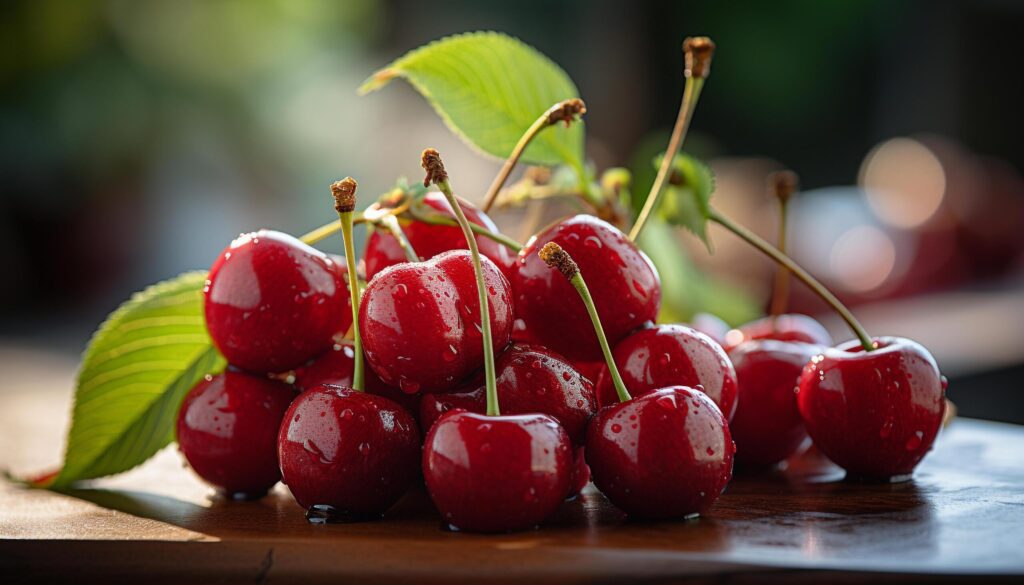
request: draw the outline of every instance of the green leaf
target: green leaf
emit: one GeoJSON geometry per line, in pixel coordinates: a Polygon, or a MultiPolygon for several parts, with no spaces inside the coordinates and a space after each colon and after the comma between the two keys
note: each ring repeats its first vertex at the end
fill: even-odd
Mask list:
{"type": "MultiPolygon", "coordinates": [[[[669,223],[687,228],[703,241],[711,252],[711,245],[707,235],[707,225],[710,215],[710,199],[715,187],[714,175],[706,165],[697,159],[682,153],[676,156],[673,162],[672,173],[665,187],[665,192],[658,211],[659,216],[669,223]]],[[[663,154],[654,160],[655,168],[660,167],[663,154]]]]}
{"type": "Polygon", "coordinates": [[[223,361],[212,347],[203,319],[202,294],[207,272],[196,271],[148,287],[120,306],[98,329],[85,352],[77,380],[72,422],[67,441],[64,465],[50,487],[63,487],[76,481],[100,477],[122,472],[139,465],[173,440],[177,411],[188,390],[204,375],[223,367],[223,361]]]}
{"type": "MultiPolygon", "coordinates": [[[[454,133],[484,153],[502,159],[509,155],[520,138],[539,116],[558,101],[578,97],[578,91],[570,78],[559,66],[535,49],[514,38],[496,32],[476,32],[447,37],[410,52],[374,74],[358,90],[362,94],[377,90],[398,76],[404,78],[425,97],[454,133]]],[[[550,165],[565,163],[578,170],[583,167],[583,122],[575,122],[567,128],[556,125],[542,131],[524,152],[522,160],[528,163],[550,165]]]]}

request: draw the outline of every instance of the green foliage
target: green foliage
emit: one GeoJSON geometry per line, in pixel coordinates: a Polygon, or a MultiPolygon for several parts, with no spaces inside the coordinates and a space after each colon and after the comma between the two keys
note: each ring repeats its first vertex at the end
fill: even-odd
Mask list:
{"type": "MultiPolygon", "coordinates": [[[[712,251],[711,244],[707,234],[707,223],[710,216],[710,199],[715,187],[714,174],[704,163],[684,153],[680,153],[674,159],[658,213],[660,217],[670,224],[684,227],[694,233],[712,251]]],[[[654,164],[656,168],[661,165],[663,154],[655,159],[654,164]]]]}
{"type": "MultiPolygon", "coordinates": [[[[363,94],[377,90],[399,76],[404,78],[425,97],[453,132],[484,153],[502,159],[509,155],[520,138],[539,116],[557,102],[578,96],[578,91],[570,78],[560,67],[535,49],[514,38],[496,32],[477,32],[446,37],[410,52],[372,75],[358,90],[363,94]]],[[[550,165],[565,163],[578,170],[583,168],[583,125],[578,121],[567,128],[557,125],[540,133],[525,151],[522,160],[528,163],[550,165]]]]}
{"type": "Polygon", "coordinates": [[[64,465],[51,487],[64,487],[73,482],[120,473],[139,465],[172,441],[177,411],[188,390],[205,375],[223,367],[223,361],[213,348],[205,329],[202,308],[202,293],[207,274],[197,270],[148,287],[120,306],[98,329],[85,352],[77,380],[72,422],[67,441],[64,465]]]}

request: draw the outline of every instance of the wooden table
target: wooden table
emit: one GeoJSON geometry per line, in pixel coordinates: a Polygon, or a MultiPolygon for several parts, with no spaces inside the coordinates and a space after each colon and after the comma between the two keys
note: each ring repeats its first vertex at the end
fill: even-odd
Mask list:
{"type": "MultiPolygon", "coordinates": [[[[445,532],[424,493],[413,491],[381,522],[313,527],[281,485],[263,501],[241,504],[212,498],[171,448],[132,472],[65,494],[22,489],[0,480],[0,581],[192,583],[199,577],[220,582],[277,583],[290,580],[344,582],[357,577],[379,582],[433,582],[464,578],[525,582],[592,582],[677,581],[687,577],[703,582],[755,583],[783,581],[886,582],[1013,580],[1024,573],[1024,428],[962,419],[947,428],[911,482],[892,485],[861,485],[842,482],[842,471],[812,454],[792,461],[786,472],[734,479],[711,513],[693,522],[629,523],[591,487],[579,500],[565,504],[555,519],[539,531],[491,536],[445,532]]],[[[58,453],[68,397],[41,392],[34,395],[0,393],[0,467],[22,468],[58,453]]]]}

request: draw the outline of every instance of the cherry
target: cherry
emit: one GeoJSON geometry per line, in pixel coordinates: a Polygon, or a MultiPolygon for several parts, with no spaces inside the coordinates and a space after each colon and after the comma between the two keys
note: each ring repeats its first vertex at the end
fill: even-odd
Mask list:
{"type": "Polygon", "coordinates": [[[849,475],[896,481],[907,478],[930,449],[940,429],[944,412],[946,382],[930,353],[915,341],[897,337],[880,337],[873,340],[874,349],[867,353],[857,341],[848,342],[814,357],[804,368],[799,381],[798,406],[807,430],[817,447],[830,459],[845,469],[849,475]]]}
{"type": "MultiPolygon", "coordinates": [[[[564,427],[574,445],[582,445],[587,422],[597,409],[597,401],[592,383],[575,370],[564,358],[542,347],[533,345],[513,345],[500,355],[496,363],[497,393],[503,412],[510,414],[542,413],[552,417],[564,427]]],[[[460,407],[471,412],[484,413],[486,409],[484,388],[480,387],[472,391],[455,394],[426,394],[421,404],[421,422],[427,430],[444,412],[460,407]]]]}
{"type": "MultiPolygon", "coordinates": [[[[296,370],[294,384],[301,392],[323,384],[329,384],[352,388],[354,381],[355,352],[352,342],[343,342],[337,344],[325,354],[303,367],[296,370]]],[[[365,392],[384,397],[394,401],[413,414],[419,411],[419,396],[404,393],[398,388],[386,384],[371,370],[365,373],[365,392]]]]}
{"type": "MultiPolygon", "coordinates": [[[[359,318],[368,362],[383,381],[408,393],[451,390],[458,387],[465,379],[482,365],[481,328],[471,253],[459,250],[442,253],[427,261],[394,265],[377,274],[365,290],[359,318]]],[[[493,262],[483,257],[481,262],[489,301],[490,318],[494,328],[493,344],[499,350],[509,343],[513,319],[508,282],[493,262]]]]}
{"type": "Polygon", "coordinates": [[[816,320],[806,315],[800,314],[782,314],[775,316],[769,316],[748,323],[728,332],[725,337],[726,342],[725,347],[729,349],[749,340],[771,339],[780,341],[797,342],[812,344],[828,347],[833,345],[832,338],[826,329],[816,320]]]}
{"type": "Polygon", "coordinates": [[[726,347],[726,336],[731,328],[726,322],[717,316],[709,313],[696,313],[691,320],[690,326],[708,336],[721,346],[726,347]]]}
{"type": "MultiPolygon", "coordinates": [[[[489,532],[525,529],[537,525],[553,513],[568,493],[573,467],[570,439],[564,428],[553,418],[543,414],[501,415],[492,336],[490,302],[481,259],[469,224],[451,190],[443,164],[436,150],[428,149],[423,152],[423,166],[427,173],[427,183],[433,181],[452,205],[470,250],[475,276],[482,336],[478,341],[484,356],[486,415],[456,409],[441,416],[428,432],[423,449],[423,477],[432,500],[447,522],[456,529],[489,532]]],[[[537,374],[519,376],[524,360],[519,360],[517,351],[504,369],[513,373],[508,381],[514,384],[532,384],[534,376],[542,382],[550,382],[539,375],[546,363],[554,369],[555,357],[526,349],[522,354],[533,352],[526,367],[537,374]],[[533,361],[540,362],[541,368],[533,368],[533,361]]],[[[559,374],[555,377],[565,383],[569,381],[559,374]]],[[[568,373],[567,366],[559,372],[568,373]]]]}
{"type": "Polygon", "coordinates": [[[208,376],[195,385],[186,396],[178,413],[176,431],[179,448],[194,471],[207,482],[236,499],[248,499],[264,495],[280,478],[276,447],[277,429],[296,392],[284,383],[229,369],[215,376],[208,376]]]}
{"type": "MultiPolygon", "coordinates": [[[[670,324],[644,328],[624,338],[614,349],[613,356],[626,386],[634,395],[670,386],[683,386],[698,387],[716,403],[729,420],[735,413],[737,398],[737,382],[736,373],[725,351],[708,336],[684,325],[670,324]]],[[[609,375],[602,375],[597,391],[601,405],[613,404],[616,400],[615,389],[609,375]]]]}
{"type": "Polygon", "coordinates": [[[681,385],[654,391],[621,403],[604,407],[590,424],[587,435],[586,456],[595,484],[616,506],[636,518],[668,518],[693,516],[705,511],[713,504],[730,480],[735,450],[725,418],[714,402],[701,392],[681,385]]]}
{"type": "Polygon", "coordinates": [[[391,400],[340,386],[322,385],[303,392],[287,411],[277,440],[282,474],[297,502],[306,509],[317,508],[333,516],[332,520],[350,519],[354,520],[379,517],[406,492],[416,478],[420,449],[419,432],[414,419],[406,410],[391,400]]]}
{"type": "Polygon", "coordinates": [[[552,418],[542,414],[489,416],[455,409],[443,415],[427,434],[423,456],[423,471],[431,498],[448,523],[455,529],[479,532],[498,532],[528,529],[539,524],[556,510],[569,491],[573,462],[569,439],[563,428],[552,418]]]}
{"type": "MultiPolygon", "coordinates": [[[[428,259],[448,250],[467,250],[468,248],[460,227],[430,224],[418,221],[411,221],[402,225],[402,229],[412,247],[421,258],[428,259]]],[[[374,230],[368,238],[364,255],[365,275],[368,281],[384,269],[390,266],[407,262],[405,252],[393,235],[383,230],[374,230]]],[[[492,261],[504,271],[513,263],[513,256],[505,246],[483,236],[477,236],[476,239],[481,253],[492,261]]],[[[490,231],[497,232],[497,227],[487,215],[465,200],[460,199],[460,204],[469,221],[490,231]]],[[[424,196],[423,203],[442,215],[454,219],[455,215],[442,193],[432,192],[424,196]]]]}
{"type": "MultiPolygon", "coordinates": [[[[309,389],[296,399],[286,413],[278,434],[278,451],[281,473],[297,502],[308,510],[307,519],[313,523],[379,517],[403,495],[417,477],[416,466],[419,455],[420,435],[412,415],[393,401],[363,392],[364,374],[361,329],[358,319],[353,321],[352,388],[326,384],[309,389]]],[[[353,236],[356,182],[349,177],[331,185],[344,239],[349,279],[356,282],[353,236]]],[[[360,305],[360,289],[354,285],[349,291],[353,318],[360,305]]]]}
{"type": "Polygon", "coordinates": [[[595,291],[594,301],[609,339],[614,343],[636,328],[656,318],[660,303],[660,281],[656,270],[648,257],[613,226],[590,215],[578,215],[555,223],[531,238],[520,252],[511,274],[511,282],[515,296],[516,314],[533,340],[573,360],[595,361],[601,359],[601,349],[591,331],[590,322],[583,304],[572,299],[575,293],[570,285],[551,271],[537,256],[537,251],[549,242],[555,242],[571,254],[588,280],[603,283],[601,289],[595,291]]]}
{"type": "Polygon", "coordinates": [[[595,485],[618,507],[631,516],[642,518],[692,517],[708,509],[718,497],[731,478],[735,446],[731,439],[726,418],[711,399],[703,392],[683,386],[660,388],[635,398],[631,397],[618,370],[588,288],[571,256],[556,244],[548,243],[540,252],[543,261],[561,272],[577,291],[587,309],[619,401],[601,409],[589,425],[586,436],[585,453],[595,485]]]}
{"type": "Polygon", "coordinates": [[[742,342],[728,353],[736,372],[738,383],[738,398],[736,412],[730,423],[730,432],[737,446],[737,463],[755,467],[775,464],[795,453],[808,439],[797,405],[796,389],[803,366],[823,349],[819,346],[802,343],[762,339],[742,342]]]}
{"type": "Polygon", "coordinates": [[[291,236],[275,231],[262,230],[242,235],[231,243],[212,265],[204,292],[206,326],[215,346],[231,365],[257,373],[282,372],[298,366],[331,348],[335,334],[346,332],[351,324],[352,316],[347,285],[342,268],[329,257],[291,236]]]}

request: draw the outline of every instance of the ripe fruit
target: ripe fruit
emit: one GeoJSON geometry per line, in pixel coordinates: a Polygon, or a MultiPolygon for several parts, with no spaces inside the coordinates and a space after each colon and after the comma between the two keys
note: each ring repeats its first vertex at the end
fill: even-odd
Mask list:
{"type": "Polygon", "coordinates": [[[875,350],[867,352],[854,340],[815,356],[803,370],[799,384],[798,406],[808,432],[816,445],[825,455],[852,475],[893,480],[906,479],[931,448],[940,428],[944,411],[946,382],[930,353],[914,341],[897,337],[881,337],[874,340],[875,350]]]}
{"type": "Polygon", "coordinates": [[[813,344],[828,347],[833,345],[832,338],[824,327],[816,320],[806,315],[800,314],[781,314],[775,317],[769,316],[747,323],[726,334],[726,349],[730,349],[747,340],[769,339],[813,344]]]}
{"type": "Polygon", "coordinates": [[[385,398],[338,386],[322,385],[302,393],[286,412],[278,438],[278,450],[282,474],[297,502],[306,509],[316,506],[322,511],[327,509],[334,519],[365,519],[379,517],[406,492],[416,478],[420,451],[419,432],[414,419],[404,408],[385,398]]]}
{"type": "MultiPolygon", "coordinates": [[[[354,383],[354,349],[352,343],[347,341],[335,345],[332,349],[309,364],[295,371],[295,385],[301,392],[323,384],[329,384],[351,388],[354,383]]],[[[419,409],[419,396],[407,394],[395,387],[386,384],[371,370],[365,373],[365,392],[384,397],[396,402],[412,414],[416,414],[419,409]]]]}
{"type": "Polygon", "coordinates": [[[480,532],[501,532],[532,528],[551,515],[565,498],[569,490],[573,464],[573,456],[568,435],[554,419],[545,415],[492,416],[455,410],[442,416],[427,434],[423,454],[423,474],[431,497],[446,522],[456,529],[480,532]]]}
{"type": "Polygon", "coordinates": [[[602,409],[591,423],[587,433],[586,456],[595,484],[616,506],[636,518],[671,518],[688,517],[704,512],[713,504],[730,480],[735,450],[725,418],[712,400],[700,392],[682,385],[658,390],[602,409]]]}
{"type": "Polygon", "coordinates": [[[557,243],[573,256],[586,280],[602,285],[593,291],[594,301],[608,338],[613,344],[631,331],[656,318],[659,309],[661,292],[658,274],[649,258],[612,225],[590,215],[578,215],[555,223],[532,238],[520,252],[512,271],[511,281],[515,297],[516,317],[523,320],[525,329],[534,341],[573,360],[597,361],[601,359],[601,349],[592,332],[590,321],[583,303],[577,301],[572,286],[557,274],[552,272],[536,255],[547,242],[557,243]]]}
{"type": "MultiPolygon", "coordinates": [[[[417,221],[402,224],[402,229],[414,250],[423,259],[429,259],[443,252],[451,250],[467,250],[468,247],[460,227],[429,224],[417,221]]],[[[407,262],[405,254],[398,242],[391,234],[384,230],[374,230],[367,241],[364,257],[365,276],[368,281],[384,269],[393,265],[407,262]]],[[[476,240],[481,254],[489,258],[504,272],[513,263],[513,255],[502,245],[485,237],[477,236],[476,240]]],[[[460,199],[460,203],[469,221],[490,231],[497,232],[497,227],[487,215],[468,202],[460,199]]],[[[455,219],[455,215],[442,193],[432,192],[425,195],[423,203],[442,215],[455,219]]]]}
{"type": "MultiPolygon", "coordinates": [[[[386,269],[377,275],[366,288],[359,316],[367,361],[384,382],[409,393],[423,391],[444,391],[456,388],[483,365],[480,309],[470,252],[460,250],[443,253],[425,262],[399,264],[386,269]]],[[[501,350],[509,343],[513,319],[508,282],[492,261],[482,258],[482,264],[493,332],[494,349],[501,350]]]]}
{"type": "MultiPolygon", "coordinates": [[[[513,345],[498,357],[496,366],[498,399],[505,414],[545,414],[552,417],[564,427],[574,445],[579,445],[583,442],[586,424],[598,408],[593,385],[580,374],[562,357],[540,346],[528,345],[513,345]]],[[[455,394],[426,394],[421,405],[421,421],[427,430],[442,413],[457,408],[483,414],[487,406],[482,386],[473,391],[455,394]]]]}
{"type": "Polygon", "coordinates": [[[277,429],[296,392],[284,383],[232,370],[214,376],[208,376],[191,389],[178,412],[176,431],[179,448],[194,471],[206,481],[237,500],[263,496],[280,478],[276,447],[277,429]]]}
{"type": "Polygon", "coordinates": [[[293,237],[276,231],[261,230],[240,236],[229,245],[212,265],[204,292],[206,325],[213,342],[224,357],[234,366],[257,373],[282,372],[299,366],[329,349],[336,334],[345,332],[351,324],[352,316],[344,269],[326,255],[310,247],[293,237]]]}
{"type": "Polygon", "coordinates": [[[821,346],[765,339],[742,342],[729,353],[736,372],[738,383],[738,397],[736,413],[730,423],[730,432],[737,446],[736,462],[749,466],[764,466],[778,463],[796,452],[808,439],[797,405],[797,385],[805,364],[822,350],[821,346]]]}
{"type": "MultiPolygon", "coordinates": [[[[716,402],[728,421],[735,411],[737,399],[736,373],[725,351],[708,336],[684,325],[670,324],[642,329],[626,337],[614,347],[613,356],[626,386],[632,394],[637,395],[656,389],[680,385],[698,388],[716,402]]],[[[617,402],[614,386],[609,376],[603,375],[599,383],[598,393],[600,404],[605,405],[617,402]]]]}

